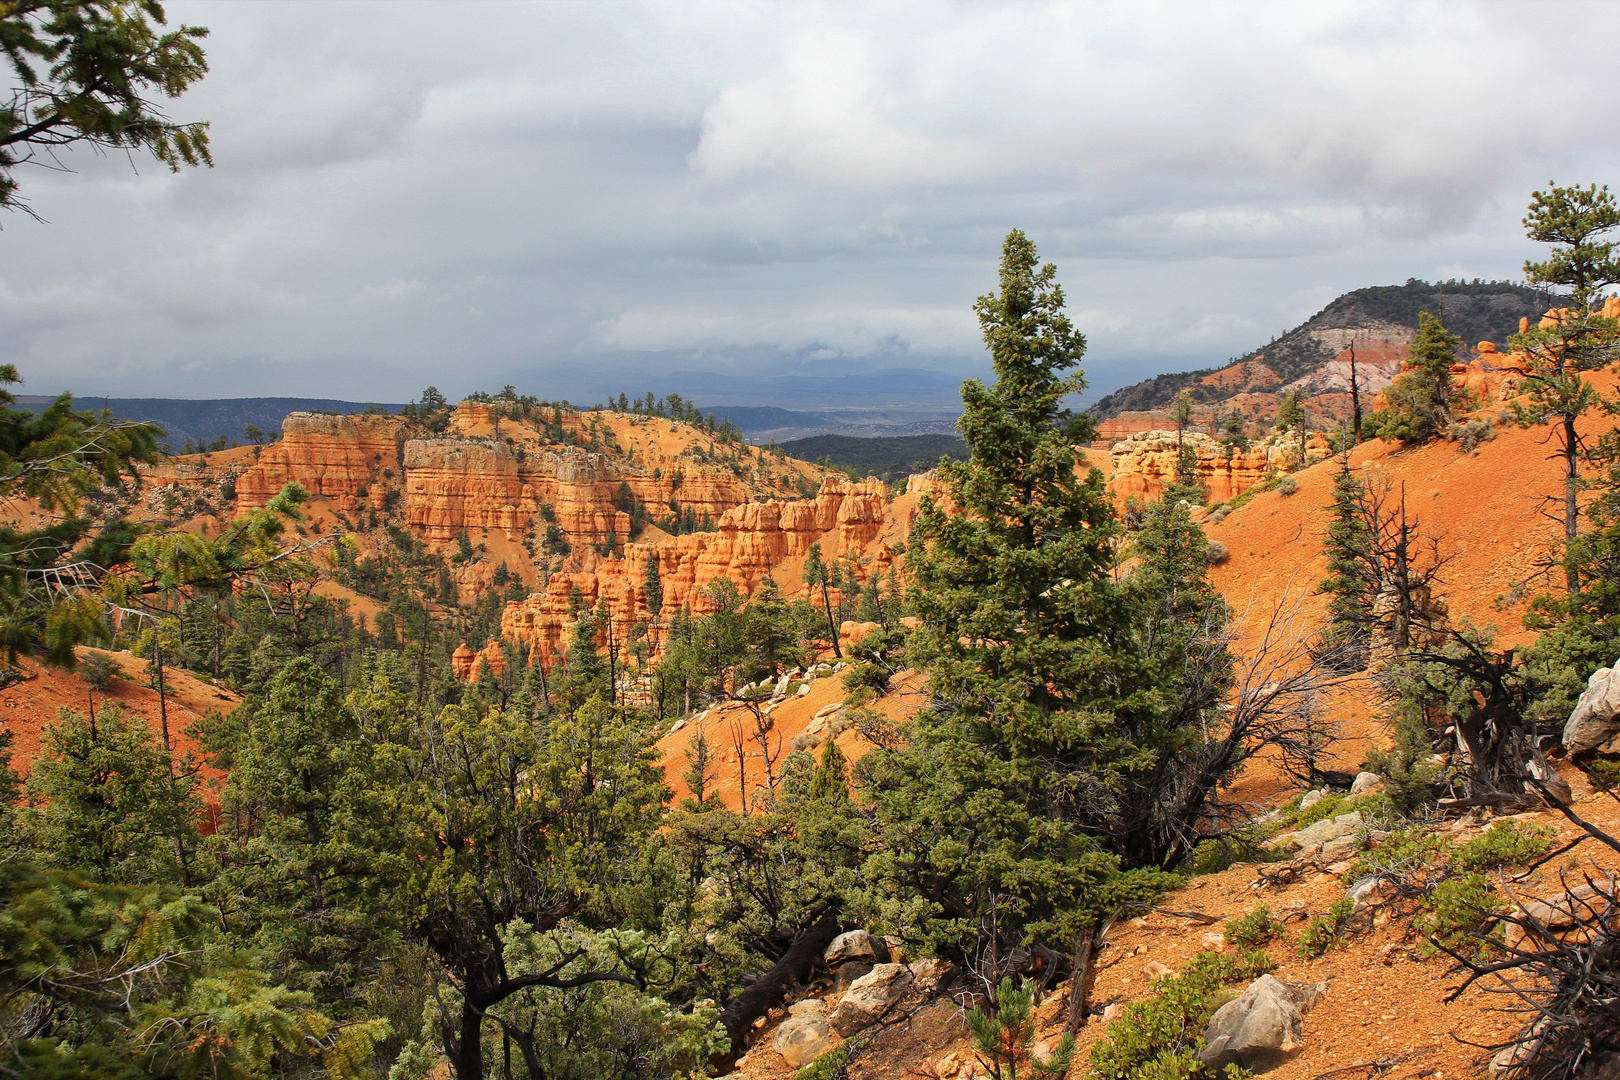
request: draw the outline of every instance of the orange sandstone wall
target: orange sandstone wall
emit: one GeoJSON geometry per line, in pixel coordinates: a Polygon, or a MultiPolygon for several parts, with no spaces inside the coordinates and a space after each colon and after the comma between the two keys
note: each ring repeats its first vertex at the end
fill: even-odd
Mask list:
{"type": "MultiPolygon", "coordinates": [[[[1228,500],[1264,481],[1271,471],[1283,472],[1326,458],[1332,452],[1325,438],[1316,434],[1303,442],[1288,436],[1273,436],[1250,447],[1248,451],[1229,454],[1215,439],[1203,433],[1187,432],[1181,437],[1197,454],[1197,472],[1212,502],[1228,500]]],[[[1176,431],[1157,430],[1135,434],[1110,448],[1113,472],[1107,488],[1119,498],[1154,498],[1175,478],[1178,454],[1176,431]]]]}
{"type": "Polygon", "coordinates": [[[526,449],[520,457],[513,447],[495,438],[415,439],[405,445],[405,522],[432,544],[449,544],[459,530],[499,530],[514,540],[522,539],[546,505],[573,545],[602,545],[612,535],[622,544],[630,533],[630,516],[616,507],[620,482],[625,483],[655,518],[667,515],[671,501],[714,519],[749,499],[743,484],[728,475],[685,474],[676,488],[674,476],[657,477],[618,458],[573,447],[526,449]]]}
{"type": "Polygon", "coordinates": [[[915,517],[915,498],[887,504],[884,484],[828,478],[815,499],[742,504],[724,512],[717,521],[717,531],[666,538],[651,544],[627,544],[623,558],[604,559],[586,552],[579,571],[554,574],[546,585],[521,603],[509,603],[502,619],[502,637],[537,649],[540,661],[549,664],[564,650],[571,623],[568,598],[576,586],[586,606],[606,599],[618,641],[625,641],[634,623],[647,618],[644,570],[649,557],[657,558],[666,614],[688,605],[697,614],[710,608],[703,589],[721,577],[731,579],[742,593],[751,593],[770,575],[788,596],[800,592],[802,563],[812,543],[820,542],[825,559],[851,555],[863,560],[862,577],[885,573],[893,561],[891,547],[915,517]]]}
{"type": "Polygon", "coordinates": [[[338,416],[297,412],[289,414],[282,425],[283,439],[265,448],[256,462],[236,480],[238,513],[261,508],[290,481],[296,481],[316,496],[327,499],[343,511],[352,511],[359,506],[358,490],[377,484],[383,470],[397,470],[398,438],[404,421],[391,416],[338,416]]]}

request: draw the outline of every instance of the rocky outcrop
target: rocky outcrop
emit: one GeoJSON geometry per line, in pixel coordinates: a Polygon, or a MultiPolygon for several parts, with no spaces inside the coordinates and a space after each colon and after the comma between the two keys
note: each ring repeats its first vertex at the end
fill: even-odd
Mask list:
{"type": "Polygon", "coordinates": [[[790,1016],[777,1027],[772,1040],[772,1047],[795,1068],[803,1067],[837,1046],[842,1041],[832,1032],[824,1003],[817,999],[807,999],[791,1005],[790,1016]]]}
{"type": "MultiPolygon", "coordinates": [[[[1320,461],[1331,455],[1331,447],[1320,433],[1304,439],[1291,435],[1274,435],[1242,452],[1225,446],[1206,433],[1188,431],[1181,434],[1181,443],[1191,448],[1197,459],[1196,472],[1211,502],[1226,501],[1265,481],[1270,476],[1320,461]]],[[[1178,436],[1174,430],[1153,430],[1132,435],[1111,447],[1113,472],[1107,488],[1119,498],[1154,498],[1175,479],[1178,460],[1178,436]]]]}
{"type": "MultiPolygon", "coordinates": [[[[886,488],[880,481],[853,482],[829,476],[815,499],[751,503],[734,507],[719,516],[716,530],[626,545],[621,559],[585,554],[580,570],[555,574],[522,603],[509,603],[502,618],[502,636],[533,649],[541,662],[550,664],[562,651],[579,603],[592,608],[605,599],[617,642],[628,641],[631,628],[651,615],[646,605],[646,568],[649,558],[658,564],[665,614],[686,607],[696,614],[711,612],[714,603],[704,589],[721,578],[730,579],[742,594],[750,594],[786,563],[802,561],[812,543],[820,543],[824,559],[853,555],[863,558],[862,576],[885,573],[894,559],[886,544],[873,544],[885,526],[904,530],[911,522],[886,518],[886,488]]],[[[789,596],[799,590],[796,572],[775,580],[789,596]]]]}
{"type": "Polygon", "coordinates": [[[1294,995],[1286,984],[1267,973],[1252,982],[1239,997],[1218,1009],[1207,1027],[1205,1047],[1197,1057],[1217,1073],[1233,1063],[1253,1072],[1266,1072],[1284,1063],[1304,1046],[1303,1015],[1294,995]]]}
{"type": "Polygon", "coordinates": [[[297,482],[316,497],[326,499],[345,512],[356,510],[376,489],[398,481],[385,474],[398,472],[399,438],[404,422],[401,418],[383,415],[340,416],[294,411],[282,422],[282,439],[264,448],[259,458],[236,479],[237,511],[241,513],[261,508],[289,482],[297,482]]]}
{"type": "Polygon", "coordinates": [[[852,984],[831,1016],[831,1026],[838,1034],[848,1037],[879,1021],[885,1013],[911,989],[915,977],[904,964],[879,964],[870,972],[852,984]]]}
{"type": "Polygon", "coordinates": [[[1620,678],[1616,677],[1614,666],[1597,669],[1589,678],[1587,687],[1578,700],[1565,725],[1562,738],[1565,749],[1571,756],[1590,752],[1605,744],[1620,731],[1620,678]]]}

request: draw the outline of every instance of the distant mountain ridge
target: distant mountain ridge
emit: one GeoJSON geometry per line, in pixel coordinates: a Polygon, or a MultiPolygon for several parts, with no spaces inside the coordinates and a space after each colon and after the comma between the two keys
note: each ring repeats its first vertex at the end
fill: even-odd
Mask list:
{"type": "MultiPolygon", "coordinates": [[[[157,424],[167,432],[163,441],[177,452],[188,439],[196,445],[224,437],[240,443],[247,443],[246,428],[250,424],[266,432],[278,431],[287,415],[294,411],[352,414],[370,411],[398,412],[404,405],[393,403],[374,403],[327,399],[288,397],[265,397],[222,399],[121,398],[74,395],[75,406],[80,409],[110,409],[117,419],[157,424]]],[[[18,395],[18,406],[36,411],[56,399],[50,395],[18,395]]]]}
{"type": "MultiPolygon", "coordinates": [[[[1340,296],[1302,324],[1270,342],[1222,366],[1158,376],[1118,390],[1100,399],[1089,411],[1103,422],[1126,413],[1144,413],[1165,409],[1182,389],[1188,390],[1195,402],[1208,408],[1239,397],[1270,396],[1295,387],[1309,397],[1348,389],[1348,365],[1341,359],[1352,344],[1360,361],[1398,372],[1399,360],[1417,328],[1419,313],[1425,310],[1441,318],[1449,331],[1462,337],[1461,358],[1472,358],[1475,343],[1485,340],[1501,343],[1517,331],[1520,318],[1538,319],[1557,299],[1549,293],[1513,282],[1428,282],[1411,279],[1403,285],[1362,288],[1340,296]]],[[[1375,392],[1389,381],[1384,377],[1374,385],[1363,384],[1364,391],[1375,392]]]]}

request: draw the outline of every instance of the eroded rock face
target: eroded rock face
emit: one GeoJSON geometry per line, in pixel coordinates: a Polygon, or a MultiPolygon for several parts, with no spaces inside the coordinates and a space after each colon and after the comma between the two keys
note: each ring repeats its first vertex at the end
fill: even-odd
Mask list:
{"type": "Polygon", "coordinates": [[[283,439],[264,448],[257,460],[236,479],[237,511],[243,513],[264,507],[288,482],[298,482],[316,497],[328,499],[344,512],[354,511],[370,498],[378,497],[391,481],[382,474],[391,470],[396,485],[400,471],[398,437],[404,422],[393,416],[336,416],[304,412],[289,413],[282,425],[283,439]]]}
{"type": "Polygon", "coordinates": [[[878,964],[871,972],[854,982],[831,1016],[831,1027],[839,1034],[847,1037],[877,1022],[913,986],[914,976],[904,964],[878,964]]]}
{"type": "MultiPolygon", "coordinates": [[[[1180,438],[1197,456],[1196,472],[1211,502],[1226,501],[1265,481],[1273,473],[1282,473],[1325,459],[1332,449],[1320,434],[1304,440],[1286,435],[1252,445],[1248,451],[1230,451],[1206,433],[1187,431],[1180,438]]],[[[1136,433],[1114,444],[1110,451],[1114,471],[1107,488],[1121,499],[1132,497],[1148,499],[1155,497],[1175,478],[1178,458],[1177,433],[1172,430],[1154,430],[1136,433]]]]}
{"type": "Polygon", "coordinates": [[[1222,1007],[1211,1018],[1206,1034],[1206,1047],[1197,1056],[1215,1071],[1234,1063],[1255,1072],[1265,1072],[1284,1063],[1304,1046],[1303,1015],[1289,987],[1268,973],[1253,981],[1238,998],[1222,1007]]]}
{"type": "MultiPolygon", "coordinates": [[[[716,530],[624,546],[622,558],[600,558],[587,551],[580,557],[578,571],[556,574],[521,603],[509,603],[502,617],[502,637],[536,650],[541,661],[548,664],[564,651],[572,623],[569,596],[576,587],[587,608],[605,599],[620,640],[627,640],[631,627],[650,616],[646,603],[646,568],[649,557],[658,563],[665,615],[684,606],[700,616],[713,608],[704,588],[722,577],[731,580],[742,594],[750,594],[785,561],[803,559],[812,543],[820,543],[824,558],[866,552],[885,525],[886,489],[878,480],[858,483],[828,477],[815,499],[742,504],[720,514],[716,530]]],[[[884,574],[892,564],[892,556],[881,543],[869,556],[866,574],[884,574]]]]}

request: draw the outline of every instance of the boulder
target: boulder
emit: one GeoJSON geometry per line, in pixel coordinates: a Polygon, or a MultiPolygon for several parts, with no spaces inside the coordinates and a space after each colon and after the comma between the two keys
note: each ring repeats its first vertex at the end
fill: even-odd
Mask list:
{"type": "Polygon", "coordinates": [[[873,964],[860,960],[849,960],[839,965],[836,970],[833,992],[842,992],[850,988],[853,983],[873,970],[873,964]]]}
{"type": "Polygon", "coordinates": [[[899,1000],[910,990],[915,980],[909,968],[899,964],[879,964],[870,972],[854,982],[833,1013],[831,1019],[832,1029],[840,1035],[847,1037],[875,1023],[899,1000]]]}
{"type": "Polygon", "coordinates": [[[1323,844],[1318,853],[1319,859],[1324,862],[1333,863],[1347,858],[1353,855],[1360,849],[1360,838],[1355,833],[1338,837],[1323,844]]]}
{"type": "Polygon", "coordinates": [[[908,967],[919,990],[928,991],[945,984],[954,971],[954,965],[948,961],[937,959],[926,959],[910,963],[908,967]]]}
{"type": "Polygon", "coordinates": [[[789,1006],[789,1014],[793,1016],[812,1015],[825,1017],[828,1011],[827,1003],[819,998],[806,998],[794,1003],[789,1006]]]}
{"type": "MultiPolygon", "coordinates": [[[[1549,897],[1531,901],[1522,906],[1522,917],[1536,922],[1557,937],[1572,929],[1580,922],[1594,919],[1604,914],[1609,906],[1603,892],[1591,883],[1571,887],[1563,896],[1549,897]]],[[[1530,936],[1530,932],[1523,927],[1509,923],[1506,928],[1504,941],[1509,949],[1518,949],[1530,936]]]]}
{"type": "Polygon", "coordinates": [[[1293,994],[1287,985],[1268,973],[1253,981],[1238,998],[1218,1009],[1211,1019],[1206,1032],[1206,1046],[1197,1056],[1215,1072],[1234,1062],[1253,1072],[1265,1072],[1282,1064],[1303,1048],[1303,1016],[1293,994]]]}
{"type": "Polygon", "coordinates": [[[1620,731],[1620,679],[1615,678],[1615,669],[1611,667],[1597,669],[1589,678],[1586,690],[1581,694],[1565,725],[1562,738],[1566,751],[1573,756],[1594,750],[1620,731]]]}
{"type": "Polygon", "coordinates": [[[1358,772],[1350,790],[1350,795],[1355,796],[1364,794],[1383,782],[1383,778],[1378,774],[1366,771],[1358,772]]]}
{"type": "Polygon", "coordinates": [[[811,1013],[791,1016],[777,1027],[772,1042],[772,1047],[795,1068],[801,1068],[834,1048],[841,1040],[832,1031],[825,1016],[811,1013]]]}
{"type": "Polygon", "coordinates": [[[889,960],[889,953],[885,943],[865,930],[852,930],[836,936],[823,953],[823,959],[829,967],[835,967],[848,961],[853,960],[869,963],[885,962],[889,960]]]}
{"type": "Polygon", "coordinates": [[[1327,795],[1324,789],[1316,789],[1308,792],[1303,796],[1299,805],[1299,810],[1304,810],[1309,808],[1314,805],[1327,795]]]}
{"type": "Polygon", "coordinates": [[[1360,812],[1352,812],[1316,822],[1296,832],[1290,842],[1292,846],[1307,850],[1316,848],[1330,841],[1359,832],[1363,822],[1360,812]]]}

